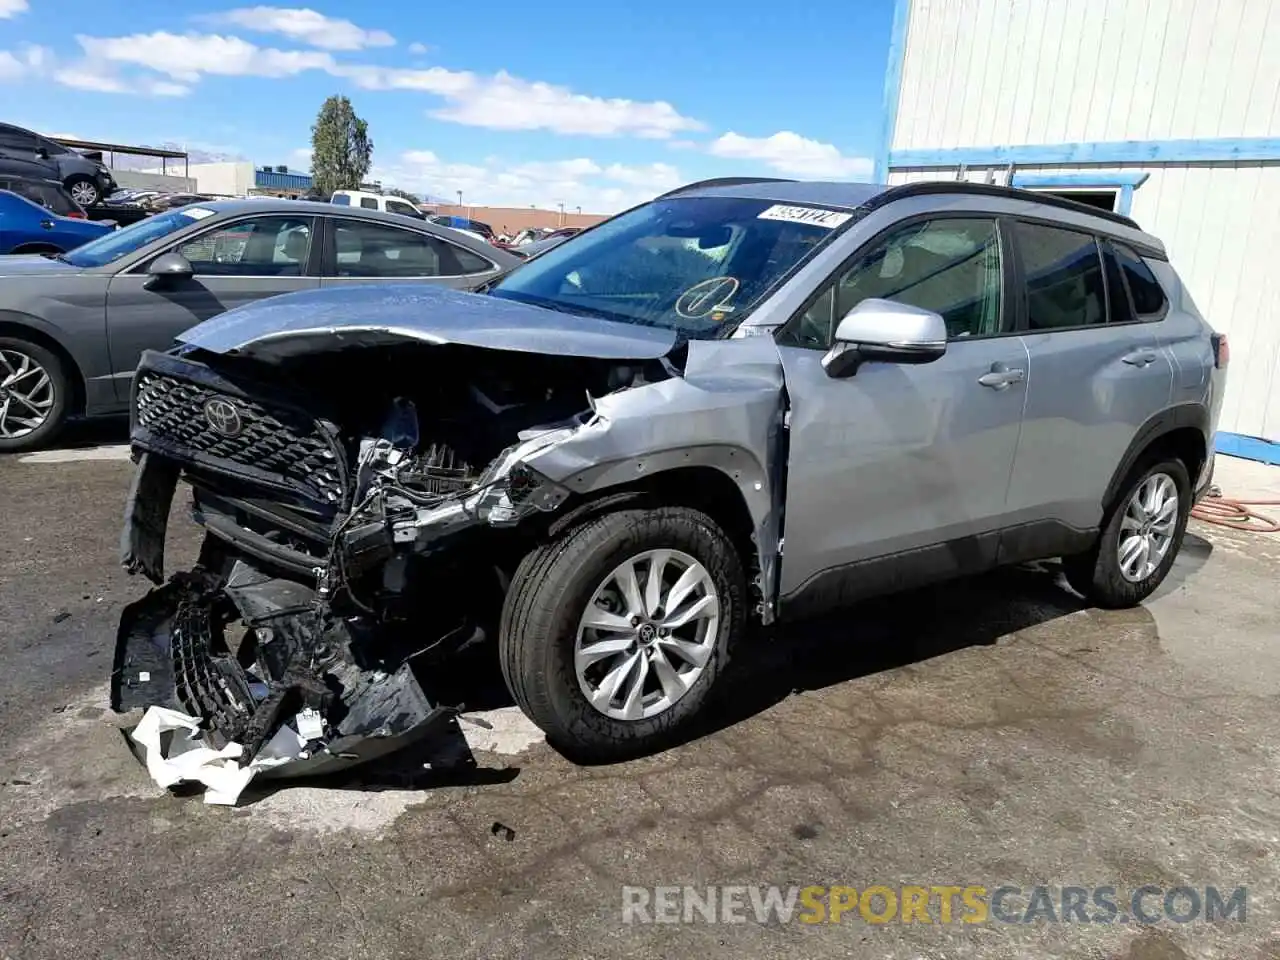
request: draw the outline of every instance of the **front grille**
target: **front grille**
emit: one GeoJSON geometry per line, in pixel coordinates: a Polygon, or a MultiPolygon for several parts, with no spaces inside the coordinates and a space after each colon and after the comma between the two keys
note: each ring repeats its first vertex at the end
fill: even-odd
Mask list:
{"type": "Polygon", "coordinates": [[[284,478],[292,487],[322,503],[338,505],[343,497],[342,470],[328,441],[315,423],[283,410],[272,410],[257,402],[223,393],[184,380],[147,371],[140,374],[136,397],[136,422],[155,436],[187,450],[284,478]],[[238,417],[238,432],[232,437],[215,430],[206,408],[214,400],[232,404],[238,417]]]}

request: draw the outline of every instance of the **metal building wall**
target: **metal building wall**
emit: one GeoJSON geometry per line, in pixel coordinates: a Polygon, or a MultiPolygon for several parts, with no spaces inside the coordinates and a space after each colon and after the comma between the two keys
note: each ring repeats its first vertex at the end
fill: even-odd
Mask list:
{"type": "Polygon", "coordinates": [[[1271,261],[1280,244],[1280,0],[898,0],[885,96],[885,126],[878,171],[887,182],[964,177],[1045,187],[1112,187],[1121,191],[1121,209],[1163,240],[1203,314],[1232,340],[1232,362],[1218,448],[1280,462],[1280,276],[1271,261]]]}
{"type": "Polygon", "coordinates": [[[1275,0],[910,0],[901,83],[891,142],[893,149],[934,148],[980,145],[1187,139],[1275,136],[1280,131],[1280,5],[1275,0]]]}

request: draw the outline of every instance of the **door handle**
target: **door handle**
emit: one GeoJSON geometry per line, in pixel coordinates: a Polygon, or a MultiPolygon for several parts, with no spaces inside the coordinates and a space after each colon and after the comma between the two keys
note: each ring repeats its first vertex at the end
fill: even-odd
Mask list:
{"type": "Polygon", "coordinates": [[[1121,358],[1124,363],[1140,367],[1144,367],[1149,364],[1155,362],[1158,356],[1154,350],[1146,349],[1142,349],[1125,355],[1121,358]]]}
{"type": "Polygon", "coordinates": [[[40,221],[40,226],[44,229],[49,230],[53,229],[55,225],[53,221],[46,219],[40,221]]]}
{"type": "Polygon", "coordinates": [[[1005,364],[997,362],[993,364],[990,371],[978,378],[978,383],[986,387],[998,390],[1007,389],[1011,384],[1022,382],[1025,378],[1025,370],[1017,368],[1009,368],[1005,364]]]}

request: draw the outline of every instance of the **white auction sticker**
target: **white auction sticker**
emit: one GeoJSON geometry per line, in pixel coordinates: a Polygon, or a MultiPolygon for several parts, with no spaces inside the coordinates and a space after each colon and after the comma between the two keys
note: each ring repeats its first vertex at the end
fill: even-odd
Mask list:
{"type": "Polygon", "coordinates": [[[833,229],[847,222],[852,217],[852,213],[799,206],[774,205],[759,214],[758,219],[774,220],[808,224],[829,229],[833,229]]]}
{"type": "Polygon", "coordinates": [[[186,216],[196,220],[200,220],[214,215],[215,211],[204,208],[194,207],[182,211],[186,216]]]}

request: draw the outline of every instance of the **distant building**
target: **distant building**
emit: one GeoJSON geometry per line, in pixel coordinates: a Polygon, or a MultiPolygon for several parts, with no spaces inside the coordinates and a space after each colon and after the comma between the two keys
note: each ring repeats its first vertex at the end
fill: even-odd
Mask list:
{"type": "Polygon", "coordinates": [[[1239,0],[1229,3],[1136,3],[1131,0],[897,0],[885,97],[885,137],[876,178],[893,184],[934,179],[992,182],[1059,194],[1126,214],[1163,240],[1203,315],[1230,340],[1232,360],[1217,444],[1220,451],[1280,462],[1280,282],[1272,261],[1280,213],[1280,21],[1274,0],[1239,0]]]}
{"type": "Polygon", "coordinates": [[[438,204],[424,204],[423,207],[438,215],[463,217],[488,224],[495,232],[513,235],[521,230],[529,228],[556,228],[565,226],[588,227],[607,219],[607,215],[583,213],[562,213],[558,210],[551,210],[523,207],[490,207],[474,205],[438,204]]]}
{"type": "Polygon", "coordinates": [[[277,166],[267,167],[241,161],[190,163],[188,175],[197,181],[197,193],[236,196],[258,195],[283,196],[293,198],[301,197],[311,189],[312,179],[310,175],[277,166]]]}

